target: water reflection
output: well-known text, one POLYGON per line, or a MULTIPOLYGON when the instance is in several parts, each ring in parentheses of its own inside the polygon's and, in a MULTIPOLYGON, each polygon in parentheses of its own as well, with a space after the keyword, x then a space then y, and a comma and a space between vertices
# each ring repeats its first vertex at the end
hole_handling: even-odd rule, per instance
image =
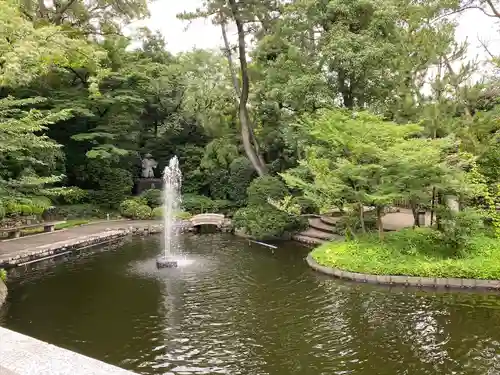
POLYGON ((345 282, 321 276, 308 269, 303 260, 306 250, 292 244, 282 245, 275 251, 229 236, 213 234, 200 236, 184 236, 182 246, 192 263, 176 269, 156 270, 155 259, 160 250, 159 240, 152 238, 136 241, 113 253, 104 253, 73 263, 65 263, 46 271, 43 277, 31 276, 12 284, 8 307, 3 312, 2 324, 10 328, 144 374, 268 374, 272 375, 309 374, 412 374, 500 374, 500 329, 496 327, 500 317, 499 295, 455 292, 451 293, 413 289, 381 287, 345 282))

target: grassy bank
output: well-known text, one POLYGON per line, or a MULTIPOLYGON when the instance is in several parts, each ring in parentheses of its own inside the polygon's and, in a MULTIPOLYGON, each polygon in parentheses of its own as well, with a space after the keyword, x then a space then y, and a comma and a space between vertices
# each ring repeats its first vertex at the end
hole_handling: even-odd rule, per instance
POLYGON ((440 243, 435 231, 428 229, 409 229, 398 232, 387 233, 384 243, 380 242, 376 235, 368 235, 349 242, 340 242, 326 243, 313 251, 312 256, 321 265, 342 269, 347 271, 383 275, 397 275, 439 277, 473 278, 484 279, 500 279, 500 241, 485 235, 479 235, 472 238, 466 246, 458 252, 452 252, 440 243))

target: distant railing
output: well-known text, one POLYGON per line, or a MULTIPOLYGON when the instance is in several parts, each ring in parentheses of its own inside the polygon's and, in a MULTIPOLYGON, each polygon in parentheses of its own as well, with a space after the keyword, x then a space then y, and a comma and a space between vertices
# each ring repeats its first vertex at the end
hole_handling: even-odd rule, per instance
POLYGON ((215 225, 219 227, 223 226, 225 222, 225 218, 224 215, 220 214, 214 214, 209 213, 205 214, 200 214, 193 216, 190 220, 193 226, 208 225, 215 225))

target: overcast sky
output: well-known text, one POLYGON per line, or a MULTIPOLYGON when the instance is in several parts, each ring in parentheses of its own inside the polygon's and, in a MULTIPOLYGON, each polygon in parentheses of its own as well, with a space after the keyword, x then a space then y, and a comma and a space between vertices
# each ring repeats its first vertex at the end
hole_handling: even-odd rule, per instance
MULTIPOLYGON (((164 36, 169 50, 175 53, 190 50, 194 48, 218 48, 222 43, 220 29, 215 26, 208 20, 198 20, 190 22, 178 20, 175 16, 185 10, 191 11, 201 6, 201 0, 156 0, 150 4, 151 19, 140 23, 154 30, 160 30, 164 36)), ((469 55, 471 59, 477 56, 484 59, 486 55, 478 40, 478 38, 488 43, 492 52, 500 56, 500 27, 494 23, 494 19, 488 17, 476 10, 470 10, 461 16, 456 38, 461 41, 466 40, 470 42, 469 55)))

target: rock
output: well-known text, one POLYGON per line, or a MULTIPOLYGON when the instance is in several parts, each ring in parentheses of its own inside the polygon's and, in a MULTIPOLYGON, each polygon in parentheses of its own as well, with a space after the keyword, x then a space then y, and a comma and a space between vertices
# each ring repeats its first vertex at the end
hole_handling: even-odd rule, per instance
POLYGON ((0 307, 2 306, 6 299, 7 295, 7 288, 4 282, 0 279, 0 307))

